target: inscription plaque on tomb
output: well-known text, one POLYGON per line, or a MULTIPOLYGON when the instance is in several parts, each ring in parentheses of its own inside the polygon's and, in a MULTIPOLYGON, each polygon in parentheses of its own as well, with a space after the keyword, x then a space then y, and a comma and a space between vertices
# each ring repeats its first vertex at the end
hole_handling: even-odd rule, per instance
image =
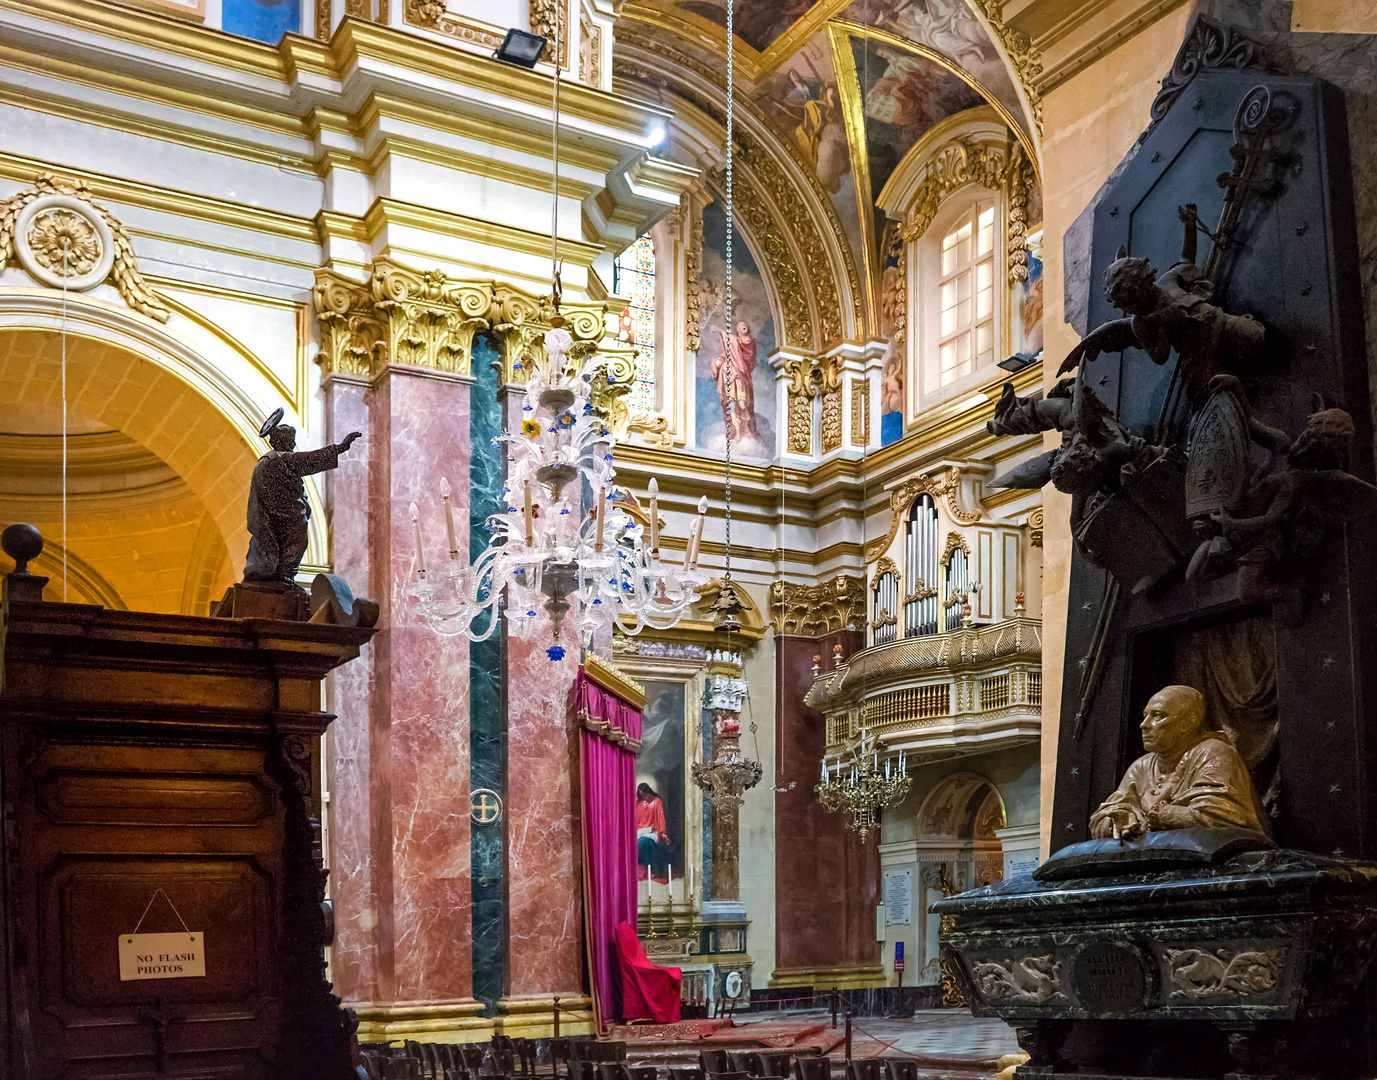
POLYGON ((1078 953, 1072 962, 1071 985, 1081 1004, 1089 1009, 1110 1011, 1141 1006, 1146 996, 1148 975, 1140 952, 1132 947, 1103 942, 1091 944, 1078 953))

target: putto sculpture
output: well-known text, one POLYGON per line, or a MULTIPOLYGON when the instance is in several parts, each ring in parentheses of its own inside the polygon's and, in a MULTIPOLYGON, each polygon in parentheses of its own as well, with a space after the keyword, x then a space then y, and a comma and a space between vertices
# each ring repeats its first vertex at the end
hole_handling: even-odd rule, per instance
POLYGON ((252 474, 247 513, 247 525, 251 535, 243 581, 264 583, 292 583, 298 571, 307 547, 310 507, 305 495, 304 477, 337 468, 340 457, 362 434, 352 431, 339 443, 311 451, 296 451, 296 428, 282 422, 285 410, 278 408, 266 419, 259 432, 260 437, 267 439, 271 449, 259 459, 252 474))
POLYGON ((1205 701, 1200 692, 1188 686, 1170 685, 1155 693, 1146 705, 1141 726, 1145 754, 1131 764, 1117 790, 1091 815, 1091 834, 1098 839, 1126 840, 1149 832, 1197 828, 1236 828, 1264 831, 1248 769, 1238 751, 1220 734, 1205 729, 1205 701))

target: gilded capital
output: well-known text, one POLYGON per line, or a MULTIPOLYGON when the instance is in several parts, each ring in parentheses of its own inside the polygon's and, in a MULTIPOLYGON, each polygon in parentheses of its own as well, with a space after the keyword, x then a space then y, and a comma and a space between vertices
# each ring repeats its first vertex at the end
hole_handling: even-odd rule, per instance
POLYGON ((779 581, 772 583, 769 593, 771 620, 776 635, 816 637, 857 626, 865 611, 865 588, 862 578, 839 574, 830 580, 811 586, 800 585, 779 581))

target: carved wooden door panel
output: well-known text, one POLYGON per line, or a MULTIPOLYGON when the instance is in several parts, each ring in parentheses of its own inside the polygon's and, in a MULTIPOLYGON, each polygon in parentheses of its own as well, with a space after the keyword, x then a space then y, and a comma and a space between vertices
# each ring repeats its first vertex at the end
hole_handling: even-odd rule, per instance
POLYGON ((21 936, 15 943, 16 1047, 36 1077, 263 1077, 269 1075, 281 1025, 281 1003, 271 963, 281 929, 274 925, 274 879, 281 879, 283 842, 278 788, 265 771, 263 747, 221 739, 172 742, 145 741, 127 732, 103 742, 88 726, 70 739, 36 740, 33 729, 7 723, 5 734, 18 857, 13 882, 21 936), (206 976, 121 981, 117 939, 138 929, 141 933, 202 932, 206 976))

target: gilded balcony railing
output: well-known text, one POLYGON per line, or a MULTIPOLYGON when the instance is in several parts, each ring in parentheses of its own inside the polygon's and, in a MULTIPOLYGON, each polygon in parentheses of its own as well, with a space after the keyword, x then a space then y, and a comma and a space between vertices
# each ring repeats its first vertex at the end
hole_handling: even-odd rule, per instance
POLYGON ((1041 626, 1039 620, 1020 618, 986 626, 968 627, 949 633, 902 639, 866 649, 841 662, 833 671, 819 673, 805 700, 824 714, 828 752, 833 753, 857 736, 862 726, 879 738, 883 747, 925 749, 940 753, 944 747, 1000 744, 1035 737, 1041 710, 1041 626))

